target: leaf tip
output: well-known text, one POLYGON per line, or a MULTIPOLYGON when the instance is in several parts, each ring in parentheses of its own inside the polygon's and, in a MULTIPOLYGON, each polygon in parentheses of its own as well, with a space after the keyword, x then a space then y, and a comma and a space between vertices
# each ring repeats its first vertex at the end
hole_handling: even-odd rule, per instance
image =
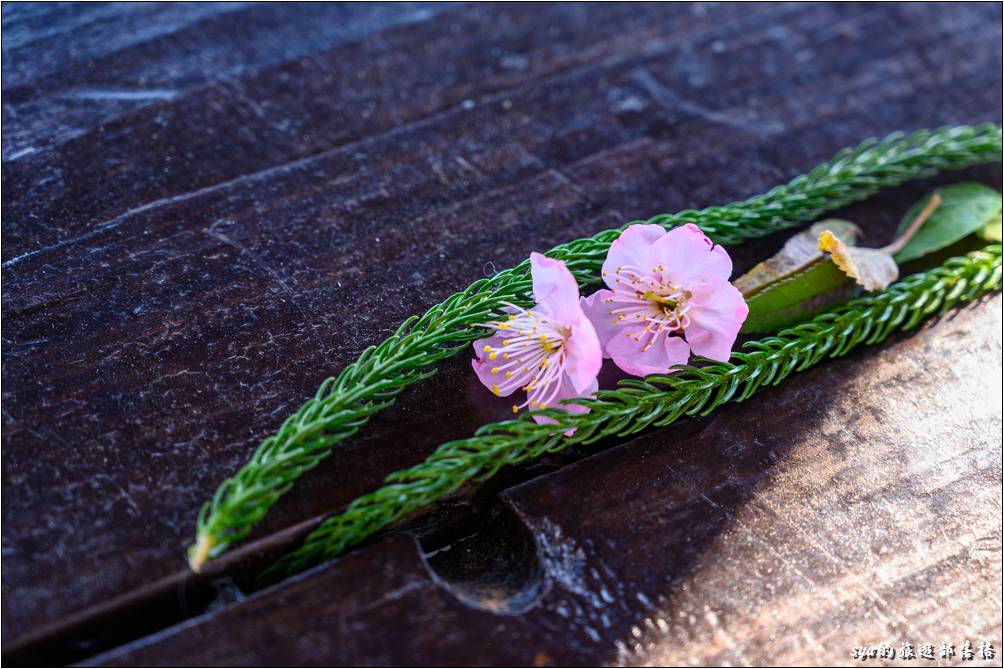
POLYGON ((203 533, 199 533, 195 544, 189 548, 188 555, 188 560, 189 568, 195 573, 201 573, 202 568, 209 559, 211 550, 215 544, 214 540, 209 534, 203 533))

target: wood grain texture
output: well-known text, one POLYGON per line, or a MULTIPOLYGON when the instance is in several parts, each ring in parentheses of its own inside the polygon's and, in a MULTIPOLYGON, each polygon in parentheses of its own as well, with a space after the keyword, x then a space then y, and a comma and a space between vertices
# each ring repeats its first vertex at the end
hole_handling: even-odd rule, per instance
MULTIPOLYGON (((981 634, 999 640, 1001 627, 986 627, 1000 599, 1000 467, 1000 400, 978 420, 964 400, 977 369, 1000 364, 999 301, 973 309, 964 328, 943 324, 908 341, 828 366, 763 402, 779 418, 762 423, 757 403, 640 439, 565 469, 586 451, 520 469, 481 491, 472 491, 409 525, 432 550, 472 533, 498 514, 501 530, 469 545, 504 547, 500 602, 534 601, 531 612, 498 617, 463 604, 430 573, 408 537, 363 548, 327 569, 236 606, 228 604, 255 563, 398 468, 418 462, 446 438, 463 436, 508 411, 477 388, 465 360, 452 360, 299 482, 231 561, 203 578, 186 574, 183 558, 199 505, 316 386, 409 316, 533 250, 656 213, 725 202, 762 192, 864 138, 896 130, 1001 120, 1001 11, 995 5, 426 5, 3 5, 3 640, 24 658, 80 659, 150 632, 160 636, 108 661, 264 662, 294 644, 310 591, 335 592, 347 639, 381 620, 401 635, 322 644, 286 657, 308 664, 349 661, 464 661, 465 620, 490 637, 481 664, 523 659, 534 627, 546 661, 744 661, 844 659, 849 647, 908 632, 981 634), (560 590, 537 555, 554 527, 596 567, 602 541, 632 541, 637 560, 616 562, 609 626, 562 618, 551 594, 560 590), (577 496, 622 518, 622 523, 574 518, 577 496), (687 465, 674 444, 680 431, 710 454, 687 465), (852 447, 836 426, 851 414, 867 424, 852 447), (906 435, 922 418, 943 443, 920 445, 906 435), (156 631, 209 607, 216 612, 186 631, 156 631), (906 460, 903 473, 938 477, 900 482, 880 469, 906 460), (967 522, 957 535, 934 529, 941 515, 967 522), (240 640, 256 620, 272 648, 240 640), (721 440, 738 435, 745 445, 734 463, 721 440), (202 634, 235 641, 200 650, 192 640, 202 634), (599 485, 599 461, 625 490, 599 485), (731 466, 745 477, 727 504, 731 466), (629 514, 622 493, 648 489, 629 514), (714 602, 715 629, 698 602, 714 602), (632 540, 635 515, 649 531, 632 540), (943 402, 926 414, 920 402, 943 402)), ((885 241, 903 211, 932 185, 960 178, 952 176, 899 189, 841 213, 866 227, 866 243, 885 241)), ((458 558, 440 567, 484 596, 485 575, 458 558)), ((739 270, 781 243, 774 239, 734 249, 739 270)), ((962 175, 1000 184, 999 166, 962 175)), ((583 599, 583 615, 603 615, 583 599)))
MULTIPOLYGON (((1001 365, 1001 300, 999 295, 886 348, 869 350, 796 377, 748 404, 725 407, 692 435, 661 430, 508 490, 500 503, 529 533, 534 563, 515 590, 472 594, 460 580, 440 580, 441 553, 424 560, 415 543, 402 536, 362 549, 320 569, 228 608, 96 660, 101 665, 167 664, 478 665, 616 664, 628 665, 848 664, 853 646, 914 644, 986 640, 1000 648, 1001 520, 1000 388, 987 389, 983 368, 1001 365)), ((440 550, 465 551, 463 540, 440 550)))

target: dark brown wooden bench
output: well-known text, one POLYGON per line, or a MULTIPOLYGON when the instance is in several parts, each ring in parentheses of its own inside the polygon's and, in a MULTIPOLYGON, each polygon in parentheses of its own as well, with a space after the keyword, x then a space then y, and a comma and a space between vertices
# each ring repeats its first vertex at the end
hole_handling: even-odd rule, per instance
MULTIPOLYGON (((407 318, 481 277, 555 244, 653 214, 728 202, 770 189, 868 136, 947 124, 1001 121, 1001 7, 997 4, 208 5, 3 6, 3 663, 401 665, 850 663, 854 647, 990 642, 1001 652, 1001 299, 998 295, 888 343, 826 364, 712 416, 504 471, 324 566, 261 592, 250 588, 251 575, 325 517, 439 446, 509 412, 477 386, 465 357, 450 360, 299 481, 244 544, 196 576, 184 564, 199 506, 316 387, 407 318)), ((867 245, 885 243, 905 210, 937 184, 974 178, 1000 187, 998 164, 910 184, 838 213, 865 228, 867 245)), ((732 250, 740 271, 781 245, 779 236, 732 250)))

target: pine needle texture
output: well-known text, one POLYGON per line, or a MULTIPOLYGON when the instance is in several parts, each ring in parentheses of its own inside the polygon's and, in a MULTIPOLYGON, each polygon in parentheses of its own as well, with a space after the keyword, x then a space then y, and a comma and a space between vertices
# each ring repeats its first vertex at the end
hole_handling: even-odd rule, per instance
POLYGON ((916 328, 925 318, 940 315, 958 305, 978 299, 1001 288, 1001 245, 995 244, 964 256, 950 259, 937 268, 911 276, 881 292, 860 298, 773 336, 749 342, 727 362, 700 360, 698 366, 685 366, 673 374, 621 381, 616 389, 598 391, 595 399, 574 401, 590 408, 590 413, 574 414, 555 409, 525 414, 518 419, 484 426, 472 437, 445 443, 422 464, 389 475, 385 486, 352 502, 343 512, 329 518, 307 537, 303 545, 271 566, 263 576, 266 581, 294 573, 335 556, 410 513, 423 508, 468 483, 486 480, 504 466, 514 465, 582 443, 587 444, 609 437, 623 437, 651 427, 664 427, 685 416, 706 415, 725 402, 746 400, 762 387, 779 384, 792 373, 808 369, 825 359, 843 356, 859 345, 880 343, 896 331, 916 328), (553 417, 554 424, 538 424, 531 419, 535 413, 553 417))
MULTIPOLYGON (((434 375, 437 362, 457 354, 485 332, 470 325, 488 321, 507 302, 530 307, 529 262, 525 263, 478 281, 424 313, 406 320, 386 341, 369 348, 335 378, 324 380, 316 394, 282 424, 276 433, 265 439, 242 468, 219 486, 211 500, 204 504, 197 519, 197 541, 189 550, 189 562, 194 570, 246 536, 281 496, 290 490, 297 478, 326 458, 333 446, 354 434, 382 409, 388 407, 407 386, 434 375)), ((919 131, 909 135, 897 134, 838 153, 833 159, 773 190, 739 203, 657 216, 642 222, 662 225, 667 229, 689 223, 696 224, 718 244, 735 244, 814 221, 823 213, 866 198, 881 189, 944 171, 1001 159, 1001 128, 995 124, 919 131)), ((582 287, 599 281, 599 269, 611 244, 626 226, 557 246, 545 255, 564 261, 582 287)), ((645 386, 616 392, 645 392, 645 386)), ((645 425, 647 421, 628 418, 627 423, 645 425)), ((585 435, 589 426, 579 427, 585 435)))

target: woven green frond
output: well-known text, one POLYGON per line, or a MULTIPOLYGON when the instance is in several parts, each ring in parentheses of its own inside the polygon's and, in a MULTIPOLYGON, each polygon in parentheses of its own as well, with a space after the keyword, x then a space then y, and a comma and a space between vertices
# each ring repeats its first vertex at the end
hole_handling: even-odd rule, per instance
POLYGON ((840 357, 858 345, 879 343, 895 331, 913 329, 927 316, 939 315, 959 304, 1001 289, 1001 245, 995 244, 963 257, 952 258, 939 267, 914 275, 880 292, 855 300, 777 335, 748 343, 727 362, 702 360, 702 367, 684 366, 677 373, 623 381, 614 390, 599 390, 595 399, 574 401, 591 408, 587 414, 572 414, 553 409, 526 414, 517 419, 484 426, 473 437, 445 443, 422 464, 388 475, 385 486, 354 501, 341 513, 327 519, 309 535, 301 547, 278 561, 262 576, 267 580, 299 571, 338 554, 412 512, 426 507, 465 484, 488 479, 504 466, 521 463, 581 443, 588 444, 607 437, 628 435, 652 426, 666 426, 686 415, 705 415, 727 401, 745 401, 763 385, 777 385, 792 373, 805 370, 826 358, 840 357), (538 424, 531 419, 534 414, 547 414, 555 420, 555 424, 538 424))
MULTIPOLYGON (((334 445, 355 433, 376 413, 390 404, 406 387, 435 373, 434 364, 455 354, 483 333, 468 324, 487 321, 506 302, 529 306, 529 262, 524 262, 489 279, 482 279, 430 309, 423 316, 408 318, 390 338, 366 351, 335 378, 324 381, 317 393, 258 447, 247 464, 220 485, 212 499, 205 503, 198 516, 196 544, 189 549, 190 564, 195 569, 244 537, 299 476, 325 459, 334 445)), ((697 224, 718 243, 733 244, 810 222, 823 213, 866 198, 883 188, 944 171, 1001 159, 1001 128, 995 124, 919 131, 909 135, 894 134, 881 141, 870 140, 854 149, 844 150, 828 162, 780 187, 745 201, 724 206, 657 216, 645 222, 670 228, 689 223, 697 224)), ((582 286, 597 282, 606 252, 622 227, 555 247, 547 255, 564 261, 582 286)))

